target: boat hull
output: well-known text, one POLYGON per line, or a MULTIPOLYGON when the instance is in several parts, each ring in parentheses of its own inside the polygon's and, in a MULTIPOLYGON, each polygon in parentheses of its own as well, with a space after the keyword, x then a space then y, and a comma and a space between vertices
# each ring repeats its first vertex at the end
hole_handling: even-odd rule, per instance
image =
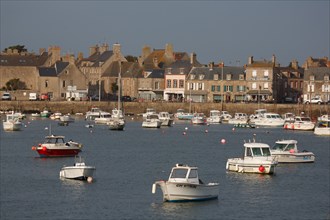
POLYGON ((60 172, 60 177, 70 179, 74 179, 85 180, 89 177, 93 177, 94 171, 95 171, 95 167, 89 166, 78 167, 74 166, 69 166, 67 167, 63 167, 60 172))
POLYGON ((5 121, 4 123, 3 121, 3 127, 4 131, 20 131, 22 127, 22 123, 20 122, 9 122, 5 121))
POLYGON ((158 181, 154 183, 153 188, 153 193, 155 193, 155 189, 157 185, 160 186, 161 189, 163 193, 163 201, 174 202, 198 201, 216 199, 218 198, 219 190, 219 184, 217 183, 201 184, 194 184, 175 182, 162 181, 158 181))
POLYGON ((248 173, 267 174, 274 174, 275 172, 275 168, 277 164, 277 161, 276 163, 272 161, 253 161, 245 160, 241 158, 232 158, 227 160, 226 167, 227 170, 242 173, 248 173))
POLYGON ((311 123, 304 124, 302 123, 285 123, 284 125, 284 129, 293 130, 295 130, 310 131, 314 130, 315 125, 311 123))
POLYGON ((161 126, 161 122, 159 121, 153 121, 151 122, 145 121, 142 123, 142 127, 147 128, 160 128, 161 126))
POLYGON ((82 151, 79 149, 47 149, 40 148, 42 149, 37 149, 37 151, 40 157, 72 157, 77 155, 77 154, 82 151))
POLYGON ((309 152, 295 153, 280 153, 272 152, 272 156, 276 157, 276 160, 280 163, 310 163, 315 161, 315 157, 313 153, 309 152))
POLYGON ((330 127, 323 127, 325 128, 320 127, 316 127, 314 130, 314 134, 319 135, 321 135, 330 136, 330 127))

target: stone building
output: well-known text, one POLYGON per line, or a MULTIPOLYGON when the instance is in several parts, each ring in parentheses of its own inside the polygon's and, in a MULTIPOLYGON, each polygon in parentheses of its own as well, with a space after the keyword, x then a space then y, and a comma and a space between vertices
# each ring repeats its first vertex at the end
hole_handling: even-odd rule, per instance
POLYGON ((102 99, 102 95, 106 94, 110 91, 105 91, 105 83, 103 78, 102 80, 102 76, 112 63, 112 62, 116 62, 120 61, 123 62, 127 62, 126 58, 122 55, 121 50, 121 45, 116 43, 110 52, 108 44, 104 44, 100 46, 97 45, 90 47, 90 52, 88 58, 82 58, 81 53, 78 57, 77 66, 84 74, 87 78, 88 84, 89 96, 98 95, 102 99))
POLYGON ((279 93, 282 87, 283 82, 282 78, 280 74, 279 66, 276 62, 276 58, 274 54, 271 61, 266 60, 254 61, 253 56, 249 57, 248 63, 246 66, 246 78, 247 100, 251 101, 260 102, 258 101, 265 102, 277 102, 281 101, 283 97, 279 93))
POLYGON ((315 97, 319 97, 324 101, 326 102, 330 100, 330 80, 329 82, 330 74, 330 67, 312 67, 305 70, 304 79, 304 87, 303 89, 304 93, 303 97, 305 100, 310 99, 315 97))
POLYGON ((193 67, 190 72, 187 78, 187 84, 186 91, 187 97, 191 97, 192 101, 197 102, 240 102, 245 100, 246 86, 245 75, 245 71, 243 67, 238 67, 226 66, 222 63, 216 66, 212 62, 206 67, 193 67))

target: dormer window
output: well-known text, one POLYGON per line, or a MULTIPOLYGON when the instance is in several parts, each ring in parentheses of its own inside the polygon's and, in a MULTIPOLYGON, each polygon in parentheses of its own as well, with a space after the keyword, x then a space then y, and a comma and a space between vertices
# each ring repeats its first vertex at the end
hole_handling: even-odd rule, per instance
POLYGON ((214 74, 213 77, 214 80, 218 80, 219 78, 219 74, 214 74))
POLYGON ((195 75, 193 74, 191 74, 190 77, 191 80, 194 80, 195 79, 195 75))
POLYGON ((264 73, 264 78, 267 78, 268 80, 269 75, 269 71, 267 70, 265 70, 264 73))
POLYGON ((252 78, 256 78, 257 76, 257 72, 258 71, 254 70, 252 72, 252 78))
POLYGON ((180 74, 184 74, 184 68, 180 68, 180 74))
POLYGON ((171 74, 171 68, 168 68, 167 70, 167 74, 171 74))
POLYGON ((309 77, 311 81, 314 81, 315 80, 315 76, 314 75, 310 75, 310 77, 309 77))
POLYGON ((231 74, 226 74, 226 80, 231 80, 231 74))
POLYGON ((239 80, 244 80, 244 75, 243 74, 239 74, 239 80))
POLYGON ((324 77, 324 81, 328 82, 329 80, 329 75, 325 75, 324 77))
POLYGON ((203 80, 205 76, 204 74, 200 74, 199 76, 199 80, 203 80))

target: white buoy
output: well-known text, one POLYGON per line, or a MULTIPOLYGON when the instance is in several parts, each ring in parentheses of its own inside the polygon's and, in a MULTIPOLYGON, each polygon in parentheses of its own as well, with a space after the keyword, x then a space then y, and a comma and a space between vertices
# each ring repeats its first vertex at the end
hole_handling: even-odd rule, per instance
POLYGON ((208 130, 206 128, 205 133, 208 133, 208 130))
POLYGON ((186 135, 186 132, 183 132, 183 135, 186 135))
POLYGON ((232 128, 232 131, 235 131, 235 128, 232 128))
POLYGON ((93 180, 93 178, 92 177, 88 177, 87 180, 87 182, 91 183, 93 180))
POLYGON ((188 127, 185 127, 185 130, 188 130, 188 127))
POLYGON ((155 194, 156 190, 156 184, 153 184, 152 187, 152 193, 155 194))
POLYGON ((226 140, 225 139, 221 139, 221 143, 224 144, 226 143, 226 140))
POLYGON ((45 127, 45 130, 48 130, 48 127, 45 127))

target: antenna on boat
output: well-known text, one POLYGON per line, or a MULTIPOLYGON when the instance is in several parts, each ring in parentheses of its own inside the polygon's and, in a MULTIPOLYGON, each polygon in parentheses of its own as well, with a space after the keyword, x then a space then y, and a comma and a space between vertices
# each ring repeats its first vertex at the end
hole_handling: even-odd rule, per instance
POLYGON ((253 140, 254 144, 256 141, 255 137, 256 139, 256 134, 254 132, 253 136, 253 140))

